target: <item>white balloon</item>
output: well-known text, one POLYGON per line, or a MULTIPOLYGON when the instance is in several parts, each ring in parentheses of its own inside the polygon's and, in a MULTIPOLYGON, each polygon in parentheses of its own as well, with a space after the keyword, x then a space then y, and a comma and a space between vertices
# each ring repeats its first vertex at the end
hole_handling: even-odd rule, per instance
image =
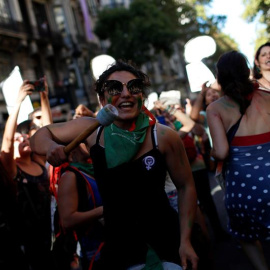
POLYGON ((102 73, 107 69, 108 69, 109 66, 115 62, 115 59, 112 57, 108 55, 103 54, 95 57, 91 60, 90 64, 95 80, 97 80, 102 73))
POLYGON ((199 36, 188 41, 185 45, 185 49, 184 54, 186 62, 190 63, 199 61, 214 54, 216 50, 216 44, 213 38, 209 36, 199 36))
POLYGON ((211 83, 215 81, 215 78, 213 74, 210 70, 205 64, 200 61, 196 63, 194 62, 187 65, 186 64, 186 69, 191 91, 192 92, 200 91, 202 88, 202 84, 208 81, 211 83))

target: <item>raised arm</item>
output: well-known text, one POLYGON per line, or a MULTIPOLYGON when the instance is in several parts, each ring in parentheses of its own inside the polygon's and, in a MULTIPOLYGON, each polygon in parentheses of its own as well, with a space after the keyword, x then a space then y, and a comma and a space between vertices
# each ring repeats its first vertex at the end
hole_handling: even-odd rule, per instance
POLYGON ((7 170, 11 177, 14 177, 16 174, 16 163, 14 157, 15 153, 14 152, 14 136, 16 131, 17 125, 17 121, 21 105, 23 101, 27 95, 31 95, 33 90, 34 86, 30 84, 28 84, 28 80, 25 80, 19 90, 19 91, 15 105, 12 112, 9 116, 6 123, 4 131, 1 150, 2 162, 4 166, 7 170))
POLYGON ((187 261, 191 261, 193 270, 197 269, 198 258, 190 242, 191 233, 196 212, 197 206, 197 198, 195 186, 189 162, 182 142, 177 133, 165 126, 159 125, 158 128, 158 138, 160 150, 165 156, 169 174, 178 191, 179 205, 179 216, 180 222, 181 240, 179 252, 183 268, 187 266, 187 261))
POLYGON ((163 112, 167 112, 169 115, 173 115, 177 121, 181 122, 182 126, 178 131, 177 131, 180 136, 180 137, 184 137, 185 135, 191 131, 195 124, 195 122, 186 114, 179 109, 176 109, 175 106, 171 105, 166 107, 159 101, 158 101, 156 102, 155 103, 155 107, 159 109, 163 112))
POLYGON ((181 122, 182 126, 178 131, 178 135, 179 134, 181 138, 182 137, 184 136, 192 130, 195 125, 195 123, 188 115, 184 113, 180 110, 177 110, 173 112, 173 114, 178 121, 181 122))
POLYGON ((190 116, 193 120, 202 124, 204 124, 205 119, 203 115, 200 114, 200 111, 202 111, 206 93, 208 88, 207 89, 207 85, 206 87, 207 82, 205 82, 202 86, 201 92, 197 95, 197 98, 196 98, 194 103, 190 112, 190 116))
POLYGON ((49 163, 54 166, 58 166, 67 160, 67 156, 64 152, 64 146, 71 142, 73 140, 83 131, 90 125, 93 123, 94 119, 87 117, 81 117, 81 118, 62 123, 58 123, 46 126, 39 129, 30 139, 30 143, 32 151, 40 155, 45 155, 49 163))
POLYGON ((40 92, 41 111, 42 115, 42 126, 45 126, 53 123, 52 115, 51 110, 51 109, 48 96, 49 95, 49 91, 47 81, 45 75, 44 78, 44 82, 45 90, 40 92))

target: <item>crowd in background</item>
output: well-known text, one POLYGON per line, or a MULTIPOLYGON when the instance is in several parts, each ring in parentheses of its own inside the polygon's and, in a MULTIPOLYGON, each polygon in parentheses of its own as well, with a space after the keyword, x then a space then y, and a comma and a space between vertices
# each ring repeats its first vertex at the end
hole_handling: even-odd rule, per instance
MULTIPOLYGON (((153 269, 214 269, 213 258, 213 242, 223 241, 229 238, 236 239, 244 250, 252 266, 257 270, 266 270, 270 268, 264 256, 261 243, 270 239, 270 191, 268 167, 270 163, 269 157, 270 131, 269 109, 270 97, 270 42, 259 47, 255 56, 253 71, 251 73, 246 58, 241 53, 234 51, 223 54, 217 64, 217 80, 211 83, 205 82, 194 100, 183 100, 173 97, 163 97, 158 99, 149 111, 141 104, 141 110, 148 113, 151 127, 151 120, 167 127, 180 137, 185 150, 187 161, 181 168, 189 171, 196 191, 196 205, 192 206, 194 213, 194 220, 190 221, 191 227, 190 237, 195 253, 186 245, 187 252, 180 251, 180 261, 174 256, 166 256, 179 267, 164 263, 160 265, 159 254, 163 254, 163 250, 156 252, 150 246, 147 251, 146 266, 149 260, 157 267, 153 269), (227 231, 223 229, 211 192, 209 177, 216 177, 224 190, 224 201, 229 219, 227 231), (192 263, 183 265, 183 257, 192 263)), ((93 160, 88 151, 89 142, 82 142, 70 153, 68 161, 59 160, 59 166, 48 163, 48 155, 38 155, 38 149, 43 147, 42 137, 34 152, 29 139, 42 128, 57 144, 65 139, 58 135, 62 126, 50 129, 43 128, 53 123, 48 97, 49 89, 44 77, 44 91, 40 92, 41 107, 33 112, 27 120, 17 125, 17 120, 21 104, 26 96, 32 94, 34 86, 26 79, 20 88, 15 107, 6 124, 1 147, 0 166, 1 171, 0 206, 0 269, 12 269, 16 267, 27 270, 58 269, 106 269, 106 264, 96 263, 102 259, 102 250, 110 250, 106 245, 107 233, 104 229, 104 222, 122 218, 127 218, 124 213, 113 212, 115 216, 110 216, 111 207, 102 200, 107 196, 119 203, 126 204, 118 198, 113 198, 113 194, 108 195, 109 191, 100 190, 95 178, 93 160), (104 221, 104 210, 107 215, 104 221)), ((117 75, 102 83, 106 86, 98 92, 104 104, 109 103, 116 96, 122 94, 125 85, 131 95, 137 96, 143 82, 139 75, 125 83, 119 83, 118 76, 122 78, 117 70, 111 73, 117 75), (104 91, 108 91, 109 95, 104 97, 104 91)), ((181 218, 185 207, 179 209, 180 194, 186 194, 179 192, 181 184, 176 181, 171 167, 166 173, 166 179, 163 186, 173 214, 168 216, 169 220, 176 212, 181 218)), ((83 121, 89 117, 96 118, 99 112, 94 112, 81 103, 76 109, 72 121, 83 121)), ((165 129, 158 136, 169 136, 170 132, 165 129)), ((82 126, 74 124, 70 133, 82 126)), ((151 182, 151 189, 156 191, 155 182, 151 182)), ((99 141, 101 133, 97 132, 97 137, 92 140, 99 141)), ((142 183, 141 189, 148 188, 147 183, 142 183)), ((178 241, 171 240, 172 245, 179 245, 178 241)), ((124 150, 113 153, 125 155, 124 150)), ((166 231, 168 237, 177 235, 166 231)), ((125 269, 144 269, 138 266, 125 269)), ((114 252, 123 260, 121 252, 114 252)), ((123 108, 131 105, 122 103, 123 108)), ((175 156, 182 156, 172 150, 175 156)), ((139 147, 133 151, 140 153, 139 147)), ((148 167, 153 166, 150 159, 148 167)), ((63 125, 64 132, 69 130, 63 125)), ((111 134, 104 133, 105 138, 111 134)), ((119 177, 123 171, 118 170, 119 177)), ((115 146, 108 144, 107 148, 115 146)), ((161 199, 165 199, 157 192, 161 199)))

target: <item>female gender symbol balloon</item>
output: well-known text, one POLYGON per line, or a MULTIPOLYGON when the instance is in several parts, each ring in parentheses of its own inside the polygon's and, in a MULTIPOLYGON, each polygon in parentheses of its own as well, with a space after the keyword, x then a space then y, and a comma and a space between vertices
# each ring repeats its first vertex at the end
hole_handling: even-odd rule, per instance
POLYGON ((216 44, 213 38, 206 36, 200 36, 195 38, 194 38, 187 42, 185 46, 185 50, 184 54, 186 62, 190 63, 186 67, 190 88, 192 92, 200 91, 203 83, 207 81, 212 82, 216 79, 213 74, 210 70, 201 60, 214 54, 216 50, 216 44))
POLYGON ((112 57, 108 55, 103 54, 95 57, 91 60, 90 64, 95 80, 97 80, 102 73, 112 64, 115 62, 115 59, 112 57))

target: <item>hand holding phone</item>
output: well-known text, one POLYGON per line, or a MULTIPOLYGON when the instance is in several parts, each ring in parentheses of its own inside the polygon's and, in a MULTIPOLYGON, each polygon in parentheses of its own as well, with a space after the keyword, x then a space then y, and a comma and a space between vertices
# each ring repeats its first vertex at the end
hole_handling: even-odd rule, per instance
POLYGON ((41 92, 45 91, 45 89, 44 78, 40 78, 39 80, 35 81, 29 81, 28 83, 33 85, 34 86, 34 90, 33 91, 37 92, 41 92))

